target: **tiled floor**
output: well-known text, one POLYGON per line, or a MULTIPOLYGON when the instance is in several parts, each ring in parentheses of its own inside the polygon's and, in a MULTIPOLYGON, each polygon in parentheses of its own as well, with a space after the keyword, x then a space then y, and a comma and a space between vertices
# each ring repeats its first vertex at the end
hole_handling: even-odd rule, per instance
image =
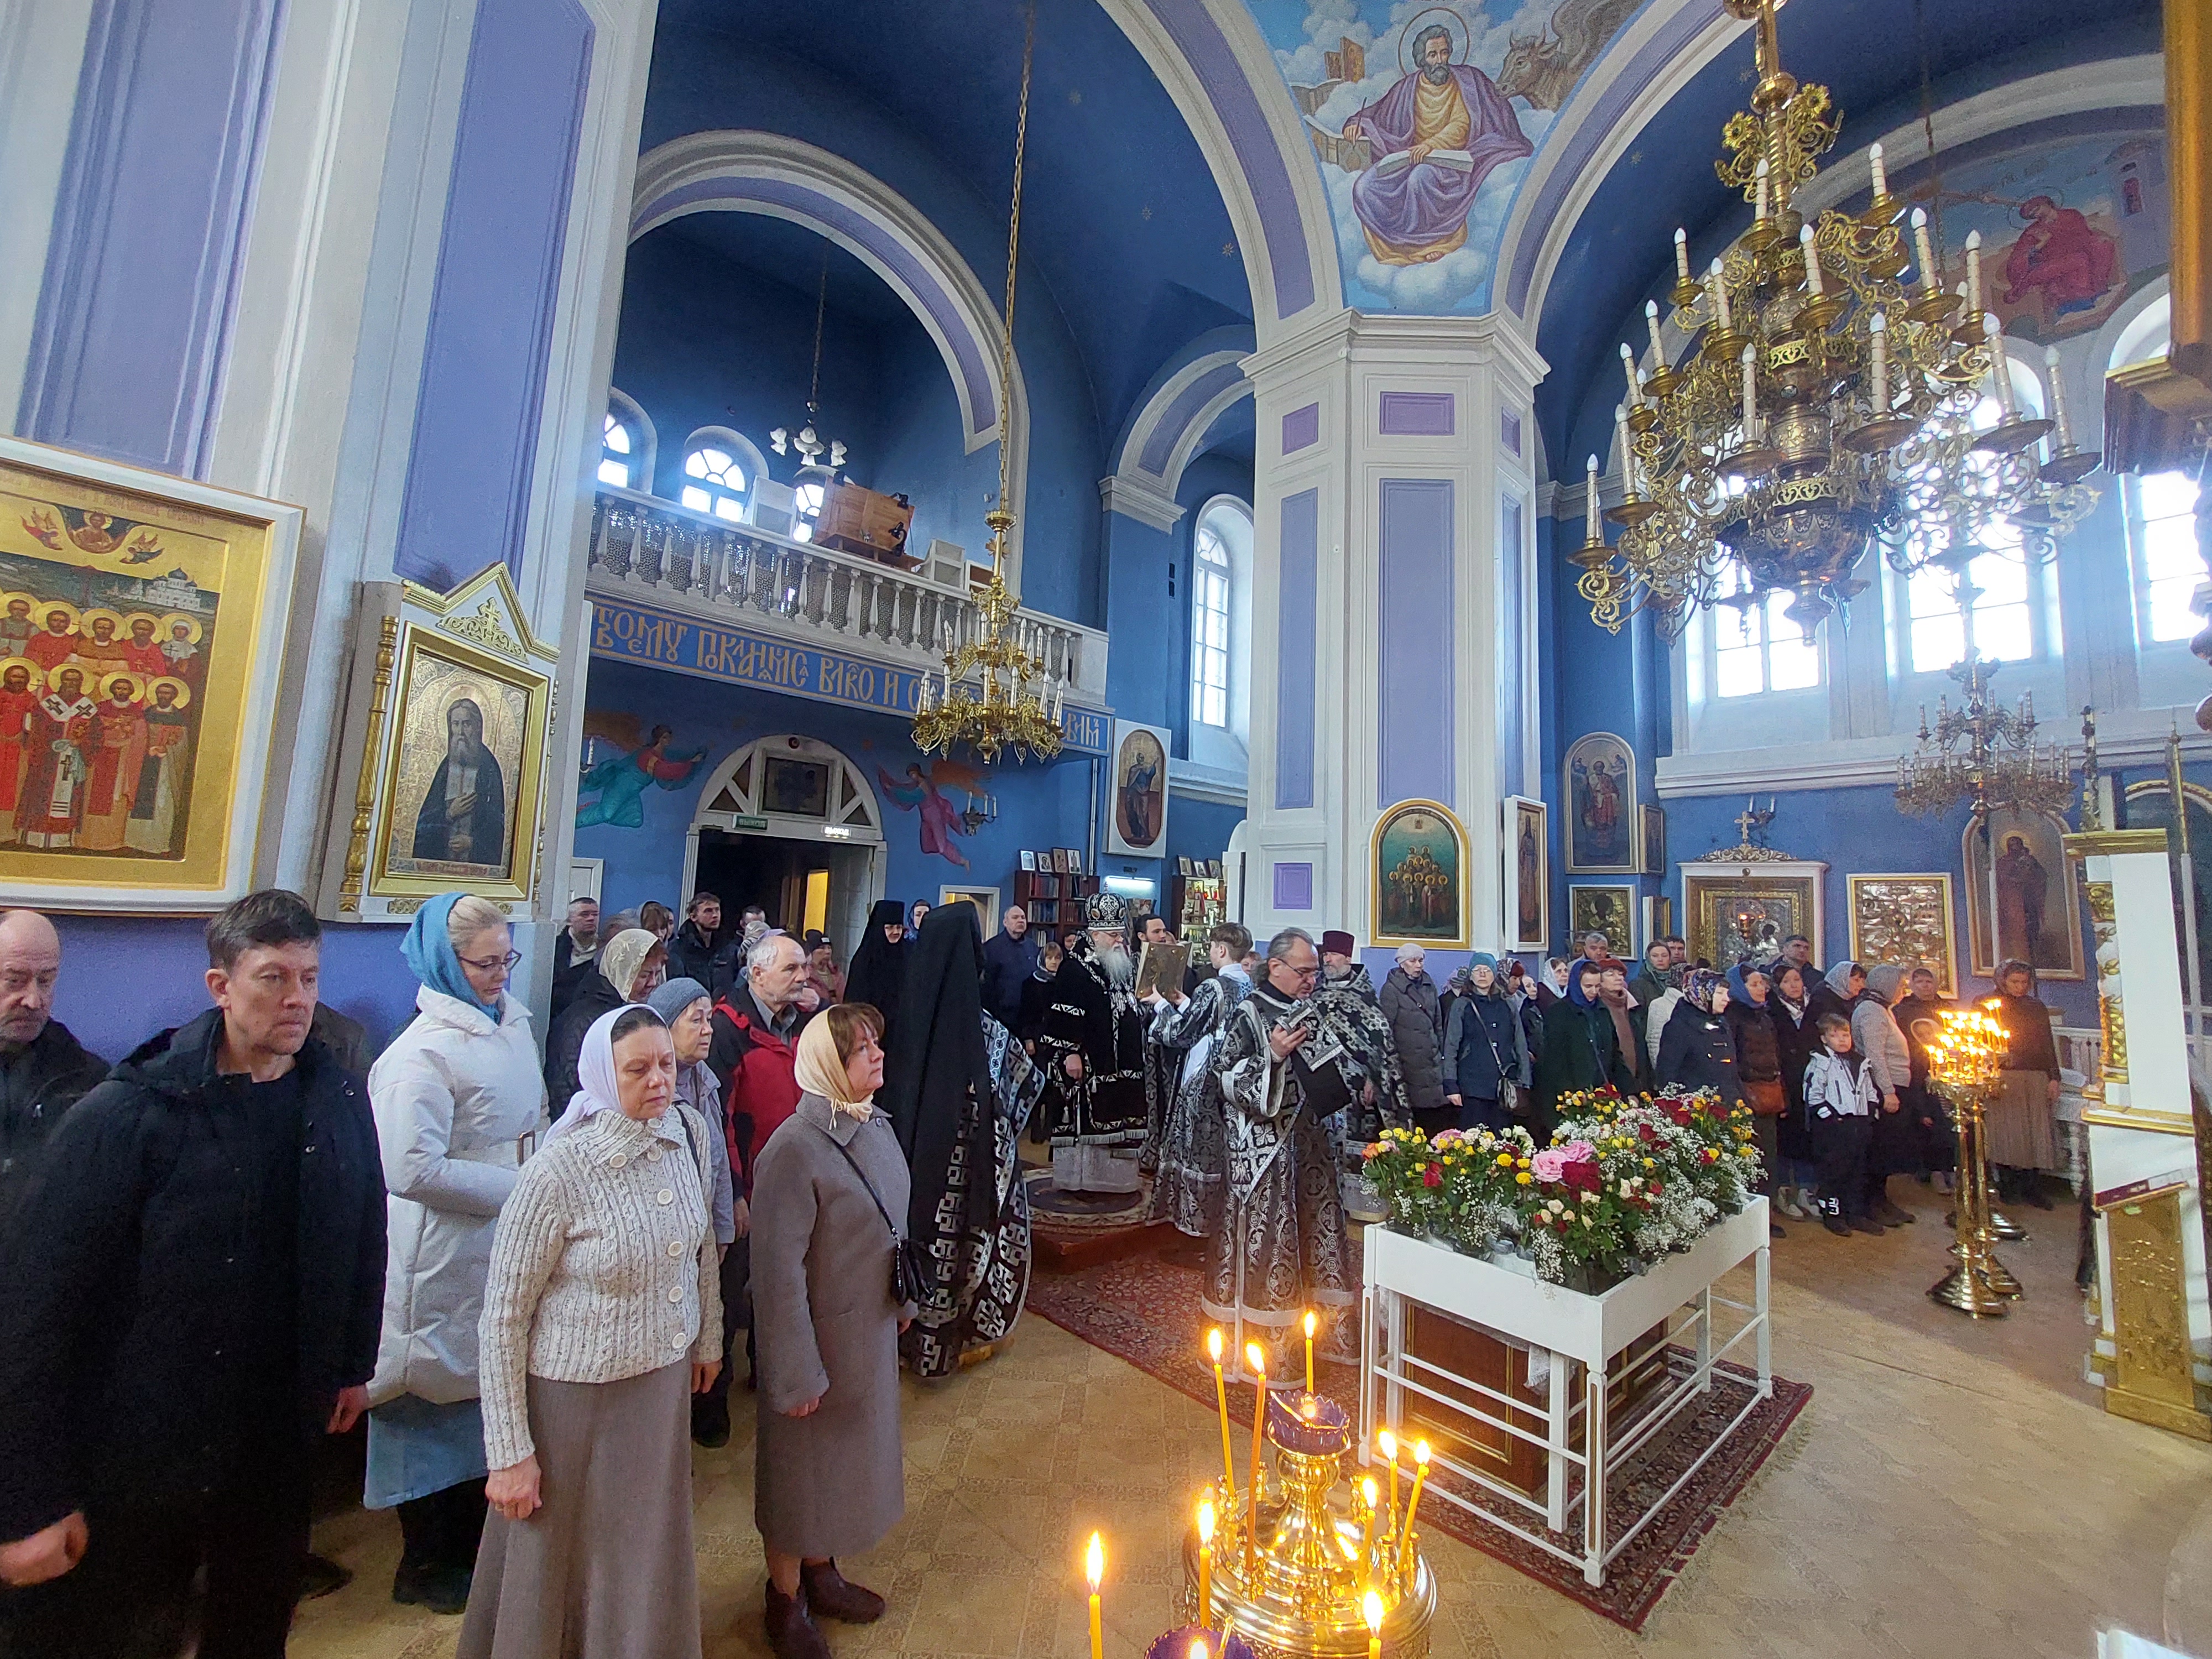
MULTIPOLYGON (((2160 1633, 2171 1566, 2179 1587, 2203 1583, 2212 1560, 2171 1560, 2191 1523, 2197 1555, 2212 1554, 2212 1528, 2197 1518, 2212 1494, 2212 1448, 2106 1416, 2078 1374, 2087 1337, 2071 1286, 2073 1215, 2031 1213, 2038 1238, 2006 1254, 2031 1293, 2016 1319, 1977 1326, 1924 1300, 1943 1267, 1939 1198, 1899 1181, 1898 1196, 1917 1198, 1922 1223, 1876 1239, 1836 1240, 1802 1223, 1775 1249, 1776 1369, 1818 1389, 1796 1426, 1637 1638, 1477 1552, 1431 1534, 1443 1596, 1434 1651, 1442 1656, 1705 1655, 2085 1658, 2101 1625, 2160 1633)), ((944 1385, 907 1389, 908 1516, 877 1553, 845 1568, 891 1597, 892 1613, 876 1627, 830 1631, 838 1654, 1080 1657, 1087 1644, 1077 1552, 1093 1527, 1109 1540, 1108 1650, 1131 1656, 1167 1626, 1174 1539, 1188 1499, 1211 1472, 1218 1447, 1210 1412, 1053 1327, 1030 1320, 1005 1353, 944 1385)), ((356 1511, 322 1528, 318 1544, 358 1571, 349 1589, 302 1608, 291 1652, 310 1659, 425 1659, 450 1653, 459 1622, 393 1607, 387 1596, 398 1535, 391 1518, 356 1511)), ((750 1518, 750 1442, 695 1455, 700 1578, 709 1656, 764 1655, 758 1619, 764 1571, 750 1518)))

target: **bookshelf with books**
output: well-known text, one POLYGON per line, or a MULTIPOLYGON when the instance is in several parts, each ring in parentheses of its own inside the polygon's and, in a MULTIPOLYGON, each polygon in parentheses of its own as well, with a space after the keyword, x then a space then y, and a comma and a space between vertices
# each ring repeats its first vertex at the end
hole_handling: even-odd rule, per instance
POLYGON ((1024 871, 1015 874, 1014 896, 1028 914, 1031 927, 1048 930, 1056 936, 1067 929, 1082 927, 1085 921, 1084 900, 1099 891, 1099 878, 1067 872, 1024 871))

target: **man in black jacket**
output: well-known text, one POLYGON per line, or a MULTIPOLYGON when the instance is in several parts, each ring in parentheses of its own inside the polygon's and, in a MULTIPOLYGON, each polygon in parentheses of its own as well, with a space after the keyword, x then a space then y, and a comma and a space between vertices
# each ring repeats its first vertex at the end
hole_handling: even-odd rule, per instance
POLYGON ((982 945, 984 964, 981 985, 982 1008, 1011 1030, 1018 1030, 1024 987, 1036 974, 1040 944, 1030 936, 1030 923, 1025 909, 1018 903, 1008 906, 1001 915, 1002 931, 982 945))
POLYGON ((722 907, 718 895, 703 890, 692 895, 685 919, 668 945, 668 981, 688 977, 710 988, 714 981, 715 959, 729 939, 721 931, 722 907))
POLYGON ((364 1408, 381 1325, 386 1212, 378 1145, 363 1087, 309 1036, 318 986, 320 927, 297 895, 264 890, 234 902, 208 926, 211 1012, 142 1046, 67 1115, 20 1214, 0 1284, 0 1577, 21 1589, 10 1608, 18 1653, 100 1659, 125 1654, 156 1611, 183 1603, 197 1569, 208 1572, 199 1650, 204 1659, 281 1659, 308 1540, 308 1458, 315 1435, 349 1430, 364 1408))
POLYGON ((9 1224, 63 1116, 77 1100, 106 1074, 106 1063, 84 1048, 51 1011, 61 957, 60 939, 50 921, 33 910, 0 911, 0 1239, 4 1239, 9 1224))

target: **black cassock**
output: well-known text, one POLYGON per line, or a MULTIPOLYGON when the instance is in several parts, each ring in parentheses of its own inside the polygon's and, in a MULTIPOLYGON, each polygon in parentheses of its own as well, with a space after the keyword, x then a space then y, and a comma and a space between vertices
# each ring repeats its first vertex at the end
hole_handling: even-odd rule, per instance
POLYGON ((503 779, 498 763, 488 749, 482 749, 477 764, 473 807, 462 821, 449 817, 446 795, 451 757, 441 760, 417 817, 412 854, 415 859, 470 863, 503 870, 507 866, 505 798, 503 779), (453 830, 458 822, 465 824, 470 845, 465 853, 453 851, 453 830))
POLYGON ((1071 948, 1054 981, 1036 1055, 1052 1083, 1045 1101, 1045 1121, 1050 1142, 1056 1148, 1087 1146, 1109 1148, 1139 1146, 1146 1137, 1149 1108, 1145 1041, 1146 1014, 1129 988, 1110 987, 1094 954, 1071 948), (1085 1075, 1079 1082, 1068 1078, 1063 1062, 1070 1053, 1081 1055, 1085 1075))

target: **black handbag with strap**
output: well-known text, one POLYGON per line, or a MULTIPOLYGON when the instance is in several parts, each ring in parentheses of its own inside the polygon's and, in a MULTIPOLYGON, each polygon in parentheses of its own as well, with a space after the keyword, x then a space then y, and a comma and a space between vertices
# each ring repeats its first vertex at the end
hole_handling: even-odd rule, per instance
POLYGON ((894 1224, 875 1188, 847 1146, 826 1130, 822 1131, 862 1183, 891 1236, 893 1248, 889 1288, 895 1304, 919 1304, 925 1292, 927 1273, 927 1261, 919 1246, 894 1224))

